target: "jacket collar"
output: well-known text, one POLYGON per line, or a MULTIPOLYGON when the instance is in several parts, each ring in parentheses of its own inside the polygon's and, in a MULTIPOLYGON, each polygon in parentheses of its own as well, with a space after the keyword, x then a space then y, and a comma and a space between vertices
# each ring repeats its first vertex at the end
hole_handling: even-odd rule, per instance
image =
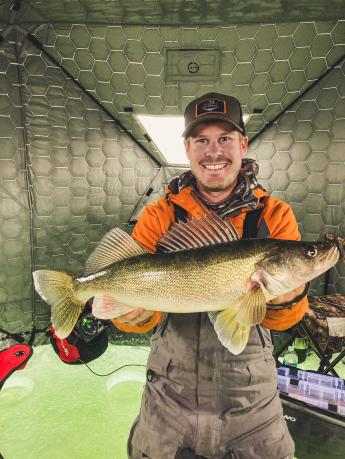
MULTIPOLYGON (((196 217, 203 215, 208 212, 208 209, 198 200, 193 191, 191 186, 187 186, 175 195, 167 186, 166 191, 165 189, 167 201, 174 203, 186 210, 187 212, 196 217)), ((260 198, 268 195, 267 191, 262 188, 255 188, 253 191, 258 200, 256 208, 262 206, 259 202, 260 198)), ((254 210, 254 209, 243 208, 243 212, 254 210)))

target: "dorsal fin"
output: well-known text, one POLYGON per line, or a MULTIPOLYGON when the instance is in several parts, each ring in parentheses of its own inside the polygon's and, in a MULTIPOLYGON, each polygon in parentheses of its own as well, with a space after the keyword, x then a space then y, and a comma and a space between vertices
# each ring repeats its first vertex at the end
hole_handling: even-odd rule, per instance
POLYGON ((105 269, 115 262, 117 262, 127 258, 147 253, 149 252, 133 239, 124 231, 119 228, 114 228, 104 236, 97 247, 87 260, 85 266, 84 275, 89 275, 105 269))
POLYGON ((192 249, 219 244, 239 239, 237 232, 232 224, 222 219, 216 213, 211 213, 198 219, 194 218, 191 219, 186 222, 180 221, 171 227, 169 231, 160 239, 157 245, 157 249, 164 252, 173 252, 192 249))

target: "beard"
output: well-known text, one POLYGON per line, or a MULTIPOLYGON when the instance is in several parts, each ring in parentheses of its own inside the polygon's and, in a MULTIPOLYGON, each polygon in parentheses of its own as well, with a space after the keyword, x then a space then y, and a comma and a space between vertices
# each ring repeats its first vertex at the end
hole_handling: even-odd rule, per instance
POLYGON ((237 175, 231 174, 224 177, 219 177, 209 178, 205 179, 205 177, 201 177, 197 178, 198 186, 203 188, 203 190, 210 192, 217 192, 232 188, 237 182, 237 175))

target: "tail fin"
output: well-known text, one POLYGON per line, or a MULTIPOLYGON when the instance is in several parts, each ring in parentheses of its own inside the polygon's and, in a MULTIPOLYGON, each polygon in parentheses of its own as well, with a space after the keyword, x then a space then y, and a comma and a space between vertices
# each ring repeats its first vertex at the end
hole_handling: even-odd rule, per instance
POLYGON ((52 324, 58 337, 62 339, 66 338, 72 331, 84 307, 84 303, 79 300, 75 295, 75 283, 73 277, 67 273, 48 270, 38 270, 33 272, 33 276, 35 288, 38 294, 51 306, 52 324))

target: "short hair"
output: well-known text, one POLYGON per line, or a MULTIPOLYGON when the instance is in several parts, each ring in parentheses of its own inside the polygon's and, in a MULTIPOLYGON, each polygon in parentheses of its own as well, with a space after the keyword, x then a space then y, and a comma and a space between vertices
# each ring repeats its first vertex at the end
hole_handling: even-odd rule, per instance
MULTIPOLYGON (((201 123, 200 123, 196 126, 190 130, 187 137, 185 137, 185 143, 190 137, 195 138, 197 135, 197 131, 200 126, 206 126, 221 122, 223 121, 206 120, 201 123)), ((228 126, 232 127, 231 131, 237 131, 239 134, 241 140, 245 135, 237 129, 230 124, 225 121, 224 122, 224 123, 230 125, 228 126)))

